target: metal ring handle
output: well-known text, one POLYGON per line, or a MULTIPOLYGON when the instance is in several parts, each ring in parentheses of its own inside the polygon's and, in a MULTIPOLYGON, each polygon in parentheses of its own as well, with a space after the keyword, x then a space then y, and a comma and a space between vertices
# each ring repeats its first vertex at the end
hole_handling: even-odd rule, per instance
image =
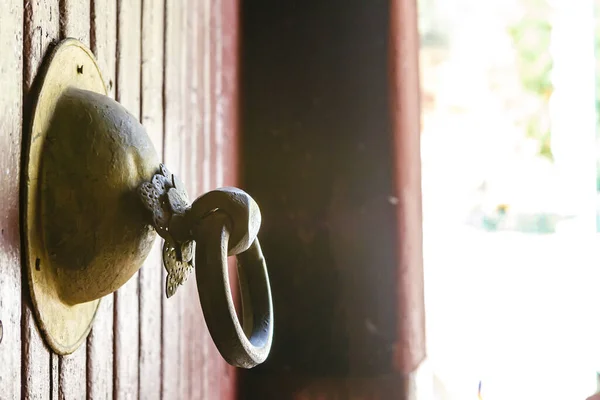
POLYGON ((195 257, 197 285, 205 320, 211 336, 223 358, 232 365, 244 368, 251 368, 265 361, 270 351, 273 333, 273 310, 270 286, 264 257, 258 239, 254 238, 253 242, 246 251, 236 254, 242 303, 243 326, 238 320, 231 292, 227 261, 231 222, 226 213, 216 210, 202 219, 202 223, 197 225, 198 229, 193 232, 196 248, 195 257))

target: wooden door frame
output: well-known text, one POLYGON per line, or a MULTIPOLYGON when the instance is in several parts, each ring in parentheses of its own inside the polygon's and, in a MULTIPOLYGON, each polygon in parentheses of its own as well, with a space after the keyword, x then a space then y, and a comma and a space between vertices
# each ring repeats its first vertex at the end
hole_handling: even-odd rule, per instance
POLYGON ((271 357, 264 366, 242 373, 240 398, 285 399, 412 399, 418 394, 420 377, 425 373, 425 332, 423 279, 420 136, 417 5, 415 0, 369 1, 289 2, 284 5, 268 0, 242 4, 241 132, 244 166, 243 184, 262 206, 264 221, 261 239, 272 279, 276 327, 271 357))

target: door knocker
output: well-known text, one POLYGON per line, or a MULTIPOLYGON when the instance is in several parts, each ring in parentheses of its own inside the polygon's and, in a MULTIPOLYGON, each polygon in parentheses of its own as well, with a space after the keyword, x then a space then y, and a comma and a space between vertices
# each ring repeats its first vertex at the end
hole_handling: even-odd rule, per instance
POLYGON ((265 361, 270 350, 273 332, 273 307, 266 265, 257 236, 261 222, 260 208, 246 192, 236 188, 222 188, 211 191, 191 202, 181 181, 162 164, 142 125, 118 103, 107 96, 106 87, 91 51, 76 39, 65 39, 51 52, 43 71, 31 121, 31 132, 23 170, 24 236, 29 285, 38 325, 46 342, 58 355, 70 354, 80 346, 89 333, 101 298, 121 287, 141 266, 149 252, 157 232, 163 239, 163 265, 167 272, 165 287, 166 297, 172 297, 191 272, 195 271, 202 310, 211 336, 224 359, 233 365, 250 368, 265 361), (227 256, 237 257, 241 292, 243 324, 237 318, 230 290, 227 263, 227 256))

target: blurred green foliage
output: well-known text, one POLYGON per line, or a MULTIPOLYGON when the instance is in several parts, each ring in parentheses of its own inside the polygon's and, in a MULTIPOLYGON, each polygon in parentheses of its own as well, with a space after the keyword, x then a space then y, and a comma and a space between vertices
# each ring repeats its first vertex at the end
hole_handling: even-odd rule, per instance
MULTIPOLYGON (((512 39, 517 56, 522 87, 539 98, 542 110, 547 110, 548 101, 553 90, 551 78, 551 72, 553 64, 549 49, 551 36, 550 7, 547 0, 520 0, 525 11, 523 17, 509 28, 509 33, 512 39)), ((541 155, 551 158, 550 137, 549 125, 544 123, 547 113, 542 112, 532 115, 527 124, 527 135, 538 140, 541 155)), ((600 132, 600 72, 600 58, 596 56, 596 63, 595 68, 596 74, 595 85, 596 97, 595 101, 596 115, 596 133, 600 132)), ((600 55, 600 0, 594 0, 595 32, 595 54, 600 55)), ((597 158, 597 173, 596 183, 597 191, 600 191, 600 159, 597 158)))
POLYGON ((550 7, 547 0, 520 0, 524 15, 509 27, 508 32, 512 40, 517 57, 518 71, 522 86, 525 90, 539 99, 539 111, 531 115, 525 123, 526 131, 528 136, 537 140, 539 145, 539 154, 552 160, 552 155, 550 143, 550 130, 548 121, 548 102, 553 90, 551 75, 553 63, 550 51, 550 45, 552 26, 550 22, 550 7))

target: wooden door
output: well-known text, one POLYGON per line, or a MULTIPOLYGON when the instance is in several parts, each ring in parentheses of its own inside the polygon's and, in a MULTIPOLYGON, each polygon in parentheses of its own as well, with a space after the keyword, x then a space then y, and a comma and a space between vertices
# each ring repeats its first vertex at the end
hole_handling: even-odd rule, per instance
POLYGON ((222 360, 210 338, 203 320, 193 273, 183 290, 168 301, 163 295, 164 275, 160 262, 159 241, 138 274, 116 293, 104 298, 87 343, 70 356, 60 357, 50 351, 41 338, 34 318, 23 268, 20 228, 20 186, 22 145, 29 134, 26 129, 31 107, 31 95, 40 66, 49 50, 61 39, 73 36, 88 45, 97 57, 111 97, 117 99, 144 124, 159 153, 171 170, 181 175, 193 197, 214 187, 236 184, 237 2, 232 0, 3 0, 0 11, 0 238, 0 399, 232 399, 235 395, 235 371, 222 360))

